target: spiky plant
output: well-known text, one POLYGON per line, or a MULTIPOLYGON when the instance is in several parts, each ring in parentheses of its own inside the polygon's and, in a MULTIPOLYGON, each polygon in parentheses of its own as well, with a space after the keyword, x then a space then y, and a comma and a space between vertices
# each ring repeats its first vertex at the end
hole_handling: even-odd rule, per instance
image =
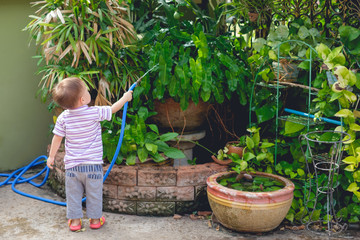
POLYGON ((39 86, 39 93, 44 101, 51 90, 56 83, 69 76, 77 76, 87 82, 90 88, 97 90, 96 104, 105 104, 112 94, 112 91, 116 92, 125 87, 126 81, 120 79, 123 72, 126 71, 129 61, 124 62, 122 58, 129 44, 133 43, 136 38, 136 34, 132 25, 127 19, 127 6, 123 1, 109 0, 82 0, 78 1, 70 0, 48 0, 31 3, 35 6, 39 7, 35 14, 30 16, 31 20, 24 30, 29 31, 31 38, 35 40, 35 44, 38 46, 39 72, 42 76, 39 86))

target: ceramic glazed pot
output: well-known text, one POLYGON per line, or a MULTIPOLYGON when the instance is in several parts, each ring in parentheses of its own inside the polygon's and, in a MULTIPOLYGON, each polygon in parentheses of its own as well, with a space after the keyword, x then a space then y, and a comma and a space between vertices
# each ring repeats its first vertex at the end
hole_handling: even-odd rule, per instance
POLYGON ((226 227, 241 232, 265 232, 273 230, 275 228, 282 222, 289 210, 293 199, 294 184, 290 180, 273 174, 257 172, 250 174, 254 176, 261 176, 270 178, 279 181, 284 184, 284 188, 276 191, 266 192, 248 192, 240 191, 228 188, 221 185, 217 182, 218 178, 235 174, 235 172, 222 172, 210 176, 207 180, 207 191, 210 207, 220 223, 226 227))

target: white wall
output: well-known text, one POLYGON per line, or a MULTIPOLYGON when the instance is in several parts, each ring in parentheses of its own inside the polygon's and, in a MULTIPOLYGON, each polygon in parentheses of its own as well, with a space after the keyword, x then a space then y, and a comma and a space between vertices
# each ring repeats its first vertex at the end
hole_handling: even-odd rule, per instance
POLYGON ((47 104, 42 104, 39 98, 35 98, 40 75, 34 75, 37 69, 36 60, 31 58, 35 53, 35 48, 34 43, 29 48, 29 33, 22 30, 30 20, 29 15, 34 13, 35 9, 30 6, 30 0, 0 0, 0 172, 17 168, 25 165, 40 155, 46 155, 47 146, 50 142, 51 138, 49 134, 49 126, 52 120, 51 114, 47 110, 47 104))

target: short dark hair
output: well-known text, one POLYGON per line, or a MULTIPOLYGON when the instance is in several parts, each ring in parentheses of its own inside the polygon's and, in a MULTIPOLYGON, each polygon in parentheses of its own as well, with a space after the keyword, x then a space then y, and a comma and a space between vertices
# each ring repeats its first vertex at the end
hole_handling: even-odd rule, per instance
POLYGON ((65 109, 71 109, 75 108, 78 101, 81 96, 82 91, 83 89, 83 85, 82 80, 76 77, 70 77, 64 79, 58 83, 52 91, 52 96, 54 101, 59 105, 65 109))

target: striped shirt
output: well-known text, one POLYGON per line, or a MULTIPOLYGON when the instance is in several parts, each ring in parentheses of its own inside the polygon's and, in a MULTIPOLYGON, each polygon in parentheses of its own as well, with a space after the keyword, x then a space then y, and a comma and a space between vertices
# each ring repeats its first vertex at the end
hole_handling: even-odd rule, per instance
POLYGON ((99 106, 89 107, 87 104, 78 108, 66 110, 61 113, 57 119, 53 132, 54 134, 65 138, 65 158, 64 156, 65 170, 81 164, 103 164, 103 148, 100 121, 107 120, 111 120, 112 114, 111 106, 99 106))

